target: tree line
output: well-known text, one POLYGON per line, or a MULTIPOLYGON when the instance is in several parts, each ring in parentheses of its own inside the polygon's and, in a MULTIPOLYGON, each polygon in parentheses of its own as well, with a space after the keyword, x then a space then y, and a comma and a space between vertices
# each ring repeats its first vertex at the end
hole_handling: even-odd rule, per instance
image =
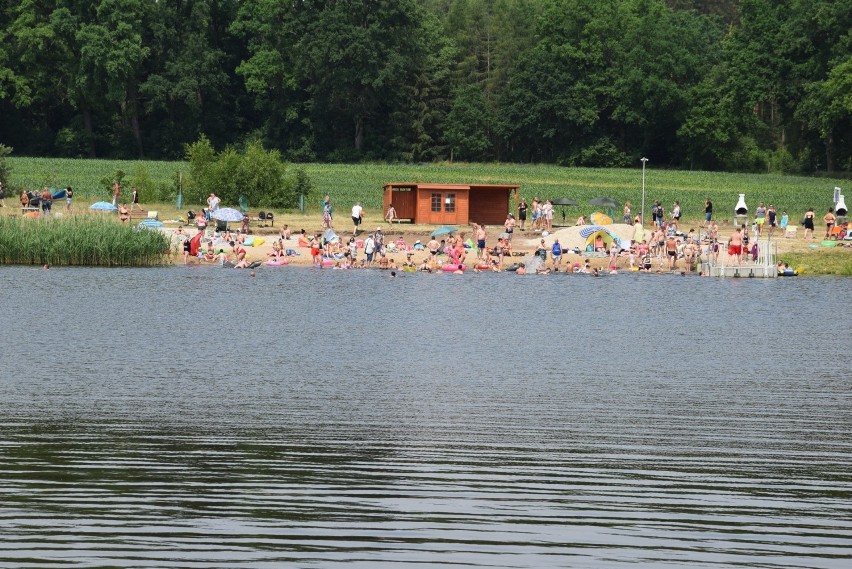
POLYGON ((24 155, 172 159, 186 156, 187 146, 205 136, 215 148, 240 147, 259 142, 291 161, 514 161, 600 167, 635 166, 640 156, 652 156, 655 166, 715 170, 793 172, 852 171, 852 0, 89 0, 0 0, 0 141, 24 155))

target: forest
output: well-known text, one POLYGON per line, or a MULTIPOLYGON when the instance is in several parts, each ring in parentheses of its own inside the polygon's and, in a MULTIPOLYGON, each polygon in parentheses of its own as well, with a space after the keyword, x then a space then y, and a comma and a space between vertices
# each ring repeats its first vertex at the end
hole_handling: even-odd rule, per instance
POLYGON ((815 174, 852 172, 852 0, 90 0, 0 0, 0 141, 20 156, 183 159, 189 145, 205 136, 217 150, 259 143, 293 162, 370 162, 424 163, 443 161, 530 163, 598 167, 633 167, 646 155, 657 168, 815 174))

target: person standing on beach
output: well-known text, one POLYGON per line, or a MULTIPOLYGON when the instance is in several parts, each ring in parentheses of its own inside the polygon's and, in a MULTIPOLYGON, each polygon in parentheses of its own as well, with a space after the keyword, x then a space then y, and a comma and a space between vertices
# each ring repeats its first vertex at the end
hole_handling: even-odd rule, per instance
POLYGON ((137 188, 134 185, 132 188, 132 197, 130 209, 132 212, 135 208, 141 211, 142 209, 139 203, 139 193, 137 188))
POLYGON ((71 186, 66 187, 66 193, 65 197, 66 201, 66 211, 70 211, 72 207, 73 194, 73 190, 71 186))
POLYGON ((677 243, 673 235, 667 238, 665 242, 665 247, 669 262, 669 269, 673 271, 675 268, 677 260, 677 243))
POLYGON ((547 200, 542 207, 542 211, 544 218, 544 223, 546 231, 552 231, 552 224, 554 208, 553 204, 551 200, 547 200))
POLYGON ((313 265, 321 267, 322 261, 320 252, 321 250, 321 246, 320 233, 315 234, 310 243, 310 246, 313 265))
POLYGON ((221 202, 220 198, 214 193, 211 193, 207 200, 208 207, 208 211, 214 212, 218 209, 221 202))
POLYGON ((361 202, 357 202, 352 208, 351 215, 353 222, 353 236, 357 236, 358 230, 361 223, 363 215, 363 209, 360 203, 361 202))
POLYGON ((777 213, 773 204, 770 204, 767 210, 767 217, 769 228, 769 234, 770 238, 773 235, 775 227, 777 226, 777 213))
POLYGON ((712 221, 713 206, 712 202, 709 197, 705 199, 704 206, 705 220, 701 227, 704 227, 708 223, 712 221))
POLYGON ((520 224, 520 230, 524 232, 525 226, 525 222, 527 217, 527 213, 528 207, 524 197, 522 198, 518 207, 518 220, 520 224))
POLYGON ((439 249, 440 244, 438 242, 433 236, 427 244, 426 247, 429 252, 430 264, 432 269, 436 268, 439 249))
POLYGON ((129 219, 129 211, 127 207, 126 203, 122 203, 118 211, 119 215, 119 218, 122 223, 126 223, 129 219))
POLYGON ((396 220, 396 211, 392 203, 389 206, 385 216, 386 221, 390 224, 392 225, 394 220, 395 218, 396 220))
POLYGON ((671 214, 671 218, 673 222, 678 223, 681 217, 681 207, 678 201, 674 201, 671 214))
POLYGON ((623 214, 623 223, 629 225, 631 222, 631 209, 630 202, 626 201, 624 205, 623 214))
POLYGON ((41 195, 41 204, 43 215, 48 215, 51 213, 52 203, 52 195, 50 189, 47 187, 45 187, 41 195))
POLYGON ((370 266, 372 263, 375 250, 375 241, 373 237, 373 234, 369 234, 366 239, 364 243, 364 249, 366 257, 366 265, 370 266))
POLYGON ((728 244, 728 256, 735 256, 738 265, 741 265, 741 258, 744 246, 742 231, 739 227, 729 239, 728 244))
POLYGON ((824 217, 824 221, 826 225, 826 230, 825 239, 829 239, 831 233, 836 221, 836 216, 835 216, 833 207, 830 207, 827 213, 824 217))
POLYGON ((475 223, 473 225, 477 248, 477 258, 484 261, 486 249, 486 230, 484 225, 479 225, 475 223))
POLYGON ((507 240, 511 241, 514 229, 516 222, 513 215, 509 213, 505 222, 504 225, 506 237, 507 240))
POLYGON ((803 225, 805 230, 804 235, 804 239, 813 239, 814 225, 814 217, 815 215, 812 207, 808 209, 803 220, 803 225))
POLYGON ((373 238, 375 245, 375 251, 379 256, 384 254, 384 235, 381 227, 377 227, 376 231, 373 238))
POLYGON ((117 207, 119 202, 120 194, 120 185, 118 181, 115 181, 113 187, 112 205, 117 207))
POLYGON ((554 239, 554 242, 551 248, 551 254, 553 269, 557 271, 560 266, 561 268, 561 263, 563 251, 558 239, 554 239))
POLYGON ((763 201, 761 201, 755 211, 755 217, 754 221, 757 226, 757 235, 760 236, 763 226, 766 220, 766 213, 767 211, 763 201))

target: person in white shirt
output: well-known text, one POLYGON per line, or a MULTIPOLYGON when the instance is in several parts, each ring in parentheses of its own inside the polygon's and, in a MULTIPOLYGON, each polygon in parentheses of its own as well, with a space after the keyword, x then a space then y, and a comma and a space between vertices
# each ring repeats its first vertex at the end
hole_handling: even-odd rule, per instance
POLYGON ((364 249, 366 256, 366 263, 368 266, 372 264, 374 252, 375 252, 375 242, 371 233, 367 238, 364 243, 364 249))
POLYGON ((356 236, 358 232, 358 228, 361 223, 363 215, 363 209, 359 201, 352 207, 352 211, 351 213, 354 227, 353 230, 353 236, 356 236))
POLYGON ((207 200, 208 206, 208 211, 216 211, 218 208, 221 201, 215 193, 211 193, 207 200))

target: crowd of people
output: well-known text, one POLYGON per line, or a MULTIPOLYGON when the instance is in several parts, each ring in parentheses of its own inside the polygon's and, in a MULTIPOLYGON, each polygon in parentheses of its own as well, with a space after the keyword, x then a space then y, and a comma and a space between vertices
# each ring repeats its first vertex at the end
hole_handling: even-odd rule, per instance
MULTIPOLYGON (((308 249, 312 266, 338 269, 374 268, 410 271, 465 270, 501 272, 508 269, 519 274, 561 272, 603 274, 603 270, 591 266, 589 261, 563 263, 566 254, 585 255, 597 258, 611 274, 623 269, 638 271, 680 271, 687 273, 697 270, 701 262, 741 265, 759 258, 757 240, 763 236, 784 235, 789 224, 789 214, 784 210, 779 214, 773 204, 760 203, 754 213, 751 229, 744 225, 734 228, 725 242, 720 236, 719 227, 713 216, 713 205, 710 199, 704 201, 704 218, 700 225, 683 232, 680 227, 682 208, 676 200, 667 213, 659 200, 652 203, 650 227, 644 226, 640 215, 633 215, 630 204, 624 203, 622 220, 633 224, 632 239, 605 239, 601 234, 583 250, 578 247, 567 248, 555 237, 549 244, 543 237, 533 253, 536 263, 512 263, 514 230, 548 232, 552 230, 553 205, 551 201, 534 198, 530 207, 523 198, 518 204, 517 215, 509 213, 497 236, 483 224, 472 222, 470 231, 459 231, 408 244, 402 236, 395 240, 388 239, 382 227, 361 236, 365 210, 359 202, 352 206, 352 236, 339 236, 333 230, 333 209, 330 196, 323 198, 322 231, 308 234, 304 229, 292 236, 288 225, 281 229, 265 257, 274 264, 285 264, 287 258, 301 255, 299 248, 308 249)), ((226 231, 211 240, 196 254, 201 261, 237 267, 249 267, 244 244, 249 228, 244 226, 237 232, 226 231)), ((208 231, 209 215, 219 207, 219 198, 211 194, 206 208, 195 219, 200 232, 208 231)), ((807 239, 813 238, 813 209, 809 209, 803 220, 807 239)), ((831 236, 836 219, 831 208, 824 218, 827 237, 831 236)), ((391 223, 397 219, 392 204, 385 212, 384 221, 391 223)), ((585 218, 577 220, 585 225, 585 218)))

